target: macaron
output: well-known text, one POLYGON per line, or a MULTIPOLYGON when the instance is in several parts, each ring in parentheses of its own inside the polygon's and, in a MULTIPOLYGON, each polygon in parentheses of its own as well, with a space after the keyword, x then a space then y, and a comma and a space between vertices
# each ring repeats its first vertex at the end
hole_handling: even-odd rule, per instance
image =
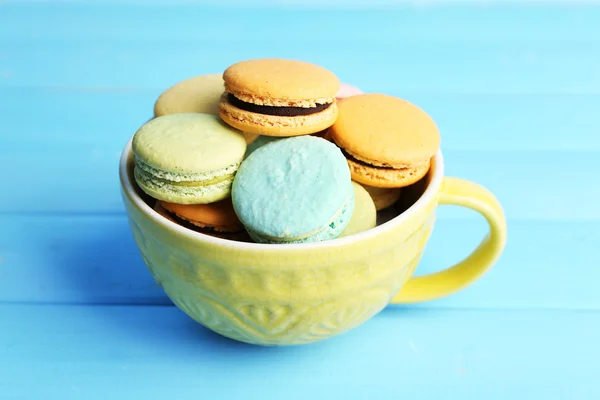
MULTIPOLYGON (((268 143, 279 140, 283 139, 284 137, 258 135, 253 141, 248 143, 246 154, 246 158, 254 151, 258 148, 268 143)), ((327 139, 325 135, 326 135, 326 130, 310 135, 314 136, 327 139)))
POLYGON ((426 175, 430 168, 430 161, 440 147, 440 135, 434 120, 419 107, 405 100, 385 94, 360 94, 343 99, 339 103, 339 117, 329 131, 330 137, 342 150, 347 158, 353 180, 369 186, 387 188, 403 187, 417 182, 426 175))
POLYGON ((254 142, 260 135, 256 134, 249 133, 247 132, 243 132, 243 134, 246 140, 246 142, 248 145, 254 142))
POLYGON ((172 222, 177 223, 174 218, 167 210, 163 208, 160 201, 156 201, 156 202, 153 208, 156 212, 165 218, 171 221, 172 222))
MULTIPOLYGON (((336 100, 339 101, 347 97, 364 93, 358 88, 352 85, 342 82, 341 81, 340 88, 336 96, 336 100)), ((329 128, 322 131, 312 135, 318 136, 330 141, 331 139, 329 133, 329 128)))
POLYGON ((374 203, 368 192, 359 184, 355 182, 352 182, 354 192, 355 204, 352 216, 347 226, 340 236, 341 237, 350 236, 376 227, 377 217, 377 211, 374 203))
POLYGON ((199 113, 183 113, 160 116, 144 124, 133 136, 132 147, 135 162, 134 175, 136 182, 143 191, 155 199, 180 204, 202 204, 214 202, 229 197, 234 175, 243 159, 246 149, 246 141, 241 132, 223 123, 218 116, 199 113))
POLYGON ((232 199, 234 210, 250 235, 256 242, 277 244, 317 242, 336 238, 344 231, 352 216, 354 208, 354 193, 346 160, 340 150, 332 143, 314 136, 300 136, 273 141, 255 150, 241 165, 235 177, 232 188, 232 199))
POLYGON ((218 115, 220 98, 224 89, 224 84, 221 73, 196 76, 180 81, 167 89, 158 97, 154 105, 154 117, 170 114, 192 112, 218 115))
POLYGON ((247 147, 245 157, 246 158, 253 152, 257 149, 271 142, 283 139, 283 137, 279 137, 259 135, 259 136, 255 137, 257 138, 247 145, 247 147))
POLYGON ((398 201, 401 195, 402 189, 400 188, 382 188, 365 185, 363 185, 364 188, 368 193, 371 197, 376 207, 377 211, 382 210, 392 205, 398 201))
POLYGON ((287 59, 268 58, 242 61, 229 66, 223 73, 225 91, 222 96, 220 106, 220 116, 228 124, 242 131, 270 136, 294 136, 310 134, 324 130, 333 124, 337 117, 336 95, 340 86, 339 80, 334 73, 320 66, 310 63, 287 59))
POLYGON ((357 87, 344 82, 340 82, 340 87, 337 94, 336 93, 336 98, 338 101, 343 99, 349 97, 360 94, 363 94, 362 90, 357 87))
POLYGON ((242 240, 247 241, 249 238, 243 226, 234 212, 230 197, 217 202, 206 204, 201 204, 185 205, 160 201, 157 202, 157 208, 162 209, 161 214, 166 215, 173 221, 198 232, 217 237, 234 240, 242 240))

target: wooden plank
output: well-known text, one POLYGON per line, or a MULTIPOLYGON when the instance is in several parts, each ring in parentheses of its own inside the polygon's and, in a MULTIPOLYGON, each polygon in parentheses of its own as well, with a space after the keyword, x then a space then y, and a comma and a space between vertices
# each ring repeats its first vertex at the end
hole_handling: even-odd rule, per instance
MULTIPOLYGON (((426 4, 419 0, 374 0, 368 3, 360 0, 331 0, 327 2, 316 0, 257 0, 252 4, 260 7, 273 6, 284 8, 292 7, 297 10, 311 9, 322 10, 342 10, 347 8, 353 10, 387 10, 399 7, 418 8, 444 8, 450 11, 469 9, 494 6, 496 10, 504 6, 514 7, 516 5, 522 10, 534 7, 539 8, 542 4, 545 10, 554 9, 572 11, 573 6, 588 6, 598 4, 600 0, 580 0, 574 3, 567 0, 525 0, 517 2, 510 0, 428 0, 426 4)), ((174 0, 167 2, 163 0, 3 0, 2 6, 8 6, 24 4, 34 4, 38 5, 49 4, 56 6, 68 5, 72 7, 83 6, 87 7, 94 6, 118 5, 125 6, 174 6, 178 7, 185 6, 203 6, 211 8, 236 6, 234 7, 250 8, 245 0, 174 0)))
POLYGON ((4 105, 0 113, 0 148, 33 147, 38 146, 64 153, 68 149, 76 149, 83 144, 96 146, 98 149, 107 146, 120 146, 144 123, 153 116, 153 105, 161 91, 145 90, 66 90, 58 88, 49 89, 43 88, 5 88, 0 91, 0 104, 4 105), (31 114, 35 108, 36 117, 32 119, 31 114))
MULTIPOLYGON (((533 94, 514 95, 504 94, 411 94, 400 91, 393 94, 407 99, 427 111, 437 123, 442 135, 444 150, 496 151, 501 150, 525 151, 560 150, 600 150, 599 119, 596 111, 600 108, 600 94, 573 95, 533 94)), ((123 141, 152 116, 154 102, 163 89, 112 89, 6 88, 0 91, 0 104, 4 104, 0 121, 0 147, 43 144, 44 148, 64 152, 65 147, 76 148, 82 143, 99 146, 121 146, 123 141), (36 118, 31 118, 32 107, 35 103, 36 118)))
MULTIPOLYGON (((326 2, 315 0, 257 0, 250 5, 242 1, 231 7, 232 0, 187 0, 166 2, 162 0, 130 0, 40 1, 4 1, 1 6, 6 23, 0 27, 0 39, 18 36, 20 40, 42 37, 48 39, 58 38, 71 40, 94 39, 101 37, 125 40, 138 39, 172 39, 179 40, 189 38, 189 32, 199 32, 203 29, 216 31, 221 21, 212 17, 226 14, 233 21, 239 22, 240 31, 251 28, 262 36, 261 40, 271 40, 275 35, 261 35, 270 32, 269 28, 243 16, 252 10, 267 20, 274 16, 285 16, 284 20, 270 20, 274 27, 288 27, 280 32, 297 31, 306 26, 307 19, 320 27, 342 28, 347 20, 360 20, 364 24, 374 24, 374 18, 379 22, 378 29, 361 31, 358 39, 366 42, 382 38, 382 34, 397 33, 402 37, 409 36, 417 40, 424 38, 446 41, 489 41, 509 39, 516 41, 594 41, 594 35, 599 29, 594 19, 600 12, 599 1, 580 2, 575 5, 566 1, 540 4, 524 2, 487 1, 483 4, 476 0, 471 4, 467 1, 430 1, 426 4, 410 0, 383 0, 366 3, 359 0, 334 0, 326 2), (162 18, 165 29, 146 29, 145 21, 152 21, 162 18), (114 21, 114 29, 106 30, 102 24, 107 17, 114 21), (30 27, 20 25, 18 21, 25 18, 33 23, 30 27), (203 17, 203 26, 197 25, 197 12, 203 17), (66 18, 73 18, 68 25, 60 24, 66 18), (295 13, 289 13, 286 7, 293 5, 295 13), (507 21, 511 22, 511 29, 505 29, 507 21), (34 8, 26 3, 37 3, 34 8), (331 20, 333 13, 338 17, 331 20), (177 17, 178 25, 172 17, 177 17)), ((239 39, 234 30, 221 29, 219 39, 239 39)), ((306 34, 317 33, 305 29, 306 34)))
MULTIPOLYGON (((19 216, 1 215, 0 223, 0 302, 70 303, 85 304, 171 304, 162 291, 152 280, 138 253, 125 217, 116 215, 82 216, 19 216)), ((600 309, 600 293, 597 289, 597 283, 600 279, 600 252, 597 245, 600 241, 600 221, 563 221, 515 220, 508 220, 509 238, 505 253, 494 268, 477 282, 458 294, 433 302, 421 304, 424 308, 543 309, 600 309)), ((461 259, 473 249, 487 230, 482 219, 464 219, 446 218, 441 214, 417 273, 422 274, 442 269, 461 259)))
POLYGON ((600 79, 597 74, 600 64, 597 44, 581 43, 568 43, 559 48, 557 44, 516 44, 510 42, 494 45, 483 42, 465 43, 424 43, 383 41, 356 49, 354 43, 336 42, 325 43, 317 46, 299 43, 292 49, 288 43, 299 39, 285 36, 265 46, 248 41, 227 47, 207 39, 185 42, 140 43, 101 41, 91 47, 86 43, 65 42, 54 45, 29 43, 7 44, 0 79, 0 86, 34 86, 98 88, 163 88, 173 81, 201 73, 222 71, 230 64, 244 59, 266 57, 274 55, 317 63, 332 70, 344 81, 361 83, 363 89, 370 92, 441 93, 453 94, 470 93, 551 93, 600 94, 600 79), (119 69, 105 68, 106 59, 119 64, 119 69), (203 48, 201 52, 188 51, 190 47, 203 48), (27 46, 28 52, 21 52, 22 46, 27 46), (43 61, 45 68, 36 68, 43 61), (334 53, 330 49, 334 46, 338 49, 334 53))
POLYGON ((307 346, 279 348, 261 348, 227 340, 200 327, 174 307, 0 306, 0 320, 4 322, 0 334, 0 391, 7 398, 82 399, 104 399, 151 398, 160 393, 179 399, 218 398, 293 399, 341 397, 349 399, 448 398, 501 400, 506 398, 593 399, 600 396, 596 373, 600 350, 596 340, 600 335, 600 312, 550 311, 483 311, 387 309, 363 325, 339 337, 307 346))
MULTIPOLYGON (((169 5, 160 0, 56 1, 0 1, 0 224, 0 398, 35 399, 225 398, 296 399, 314 398, 441 399, 600 398, 598 375, 600 324, 599 264, 600 208, 598 113, 600 84, 600 7, 508 5, 454 6, 375 0, 379 9, 364 10, 367 2, 302 0, 302 8, 287 8, 298 0, 263 0, 249 8, 234 0, 223 3, 177 0, 169 5), (411 99, 433 114, 442 130, 448 174, 476 180, 493 190, 504 204, 509 220, 509 239, 505 254, 485 277, 457 295, 412 307, 391 306, 363 326, 328 342, 295 348, 261 349, 226 340, 198 326, 170 303, 145 269, 129 232, 118 192, 117 163, 122 147, 136 128, 150 116, 152 103, 160 91, 176 81, 200 73, 217 71, 240 59, 275 55, 316 62, 334 70, 341 79, 371 91, 386 92, 411 99)), ((461 259, 486 231, 481 217, 444 207, 417 274, 434 271, 461 259)))
POLYGON ((172 6, 104 5, 40 5, 32 9, 26 5, 10 4, 4 6, 0 28, 0 86, 17 86, 163 88, 170 82, 205 71, 218 71, 240 59, 270 56, 297 58, 318 63, 332 69, 344 80, 363 83, 364 90, 415 93, 600 93, 600 48, 598 44, 600 7, 521 7, 513 5, 463 8, 400 6, 377 10, 298 10, 294 12, 267 6, 261 9, 208 7, 197 4, 172 6), (248 17, 250 11, 270 22, 262 24, 248 17), (324 29, 306 29, 306 20, 320 27, 324 29), (107 63, 118 64, 120 68, 106 68, 107 63), (347 29, 359 25, 361 30, 347 29), (240 36, 239 32, 253 32, 240 36), (235 30, 222 27, 235 26, 235 30), (25 18, 28 24, 19 23, 25 18))

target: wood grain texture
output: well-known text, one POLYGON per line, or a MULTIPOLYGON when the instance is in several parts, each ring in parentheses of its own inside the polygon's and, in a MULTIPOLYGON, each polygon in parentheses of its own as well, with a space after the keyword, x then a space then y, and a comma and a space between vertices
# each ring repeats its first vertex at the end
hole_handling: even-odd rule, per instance
POLYGON ((397 307, 384 311, 362 326, 329 341, 307 346, 280 348, 260 348, 229 341, 198 326, 175 307, 147 307, 9 306, 0 306, 0 321, 13 321, 9 328, 0 330, 0 388, 5 398, 48 399, 106 399, 151 398, 160 393, 177 399, 220 398, 277 399, 329 398, 333 396, 350 399, 378 398, 383 399, 413 398, 426 399, 455 398, 476 400, 538 397, 550 400, 569 398, 594 399, 600 395, 595 372, 600 354, 599 346, 588 346, 600 337, 600 315, 596 312, 414 310, 397 307))
POLYGON ((219 71, 239 59, 276 55, 316 62, 334 70, 345 81, 361 83, 365 90, 410 93, 600 93, 600 49, 594 45, 597 36, 600 7, 590 5, 585 7, 514 5, 467 6, 402 4, 374 10, 306 9, 292 10, 265 5, 255 6, 220 7, 208 4, 154 4, 148 5, 83 3, 22 5, 12 3, 1 5, 4 23, 0 27, 0 86, 163 88, 169 83, 198 73, 219 71))
MULTIPOLYGON (((0 399, 129 399, 134 397, 231 398, 463 399, 599 399, 600 276, 600 177, 600 2, 486 2, 259 0, 249 5, 239 0, 210 1, 118 0, 4 0, 0 8, 0 399), (454 296, 409 308, 392 306, 358 329, 322 344, 286 349, 260 349, 225 340, 198 326, 171 304, 151 278, 130 235, 119 193, 117 169, 121 149, 137 128, 151 116, 154 101, 161 91, 178 81, 198 74, 218 72, 239 59, 268 56, 288 57, 315 62, 334 70, 340 79, 368 91, 394 94, 414 102, 432 115, 440 127, 447 174, 477 181, 492 190, 504 205, 508 220, 508 245, 498 264, 478 282, 454 296)), ((486 226, 474 212, 444 206, 417 274, 432 272, 457 261, 476 245, 486 226)))
MULTIPOLYGON (((471 94, 407 93, 397 90, 394 94, 413 102, 432 116, 441 131, 444 151, 596 151, 600 150, 596 110, 600 109, 600 94, 471 94)), ((161 93, 161 89, 113 89, 5 87, 0 92, 0 104, 4 104, 3 117, 0 121, 0 137, 5 146, 11 146, 43 144, 64 152, 82 144, 93 144, 99 149, 119 146, 152 116, 153 103, 161 93), (28 117, 35 108, 36 118, 28 117)))

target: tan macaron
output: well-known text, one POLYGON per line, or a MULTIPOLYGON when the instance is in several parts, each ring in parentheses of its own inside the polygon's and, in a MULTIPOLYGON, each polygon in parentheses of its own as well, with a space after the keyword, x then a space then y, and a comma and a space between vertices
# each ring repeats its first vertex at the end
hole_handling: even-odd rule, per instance
POLYGON ((409 102, 393 96, 382 94, 360 94, 343 99, 339 103, 339 117, 330 130, 331 139, 342 149, 348 161, 353 180, 365 185, 383 188, 399 188, 415 183, 426 175, 430 167, 430 161, 440 147, 440 136, 435 122, 423 110, 409 102))
MULTIPOLYGON (((196 76, 177 83, 166 90, 159 96, 154 105, 154 117, 170 114, 193 112, 219 115, 219 104, 224 88, 224 83, 222 77, 222 73, 196 76)), ((251 143, 256 139, 257 135, 243 131, 247 144, 251 143)))
POLYGON ((179 82, 164 91, 157 99, 154 106, 154 117, 170 114, 192 112, 213 114, 214 115, 219 115, 219 106, 220 98, 223 92, 224 84, 221 74, 207 74, 190 78, 179 82))
POLYGON ((271 136, 295 136, 320 132, 333 124, 337 117, 336 95, 340 86, 339 79, 330 71, 320 66, 301 61, 269 58, 243 61, 232 65, 223 72, 225 91, 222 96, 220 106, 220 116, 228 124, 245 132, 271 136))

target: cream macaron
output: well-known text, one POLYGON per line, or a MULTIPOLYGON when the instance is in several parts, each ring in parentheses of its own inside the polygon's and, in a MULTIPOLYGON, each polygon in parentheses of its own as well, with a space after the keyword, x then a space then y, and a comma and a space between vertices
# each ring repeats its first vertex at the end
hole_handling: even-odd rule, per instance
POLYGON ((213 73, 192 77, 181 81, 170 87, 160 94, 154 105, 154 117, 170 114, 194 112, 199 113, 206 113, 215 115, 219 115, 219 107, 220 97, 223 92, 224 84, 221 73, 213 73))
MULTIPOLYGON (((154 105, 154 117, 179 113, 203 113, 215 115, 219 116, 219 107, 220 99, 224 89, 224 84, 221 73, 201 75, 186 79, 179 82, 170 87, 160 94, 154 105)), ((242 132, 248 144, 253 142, 258 136, 247 132, 242 132)))

